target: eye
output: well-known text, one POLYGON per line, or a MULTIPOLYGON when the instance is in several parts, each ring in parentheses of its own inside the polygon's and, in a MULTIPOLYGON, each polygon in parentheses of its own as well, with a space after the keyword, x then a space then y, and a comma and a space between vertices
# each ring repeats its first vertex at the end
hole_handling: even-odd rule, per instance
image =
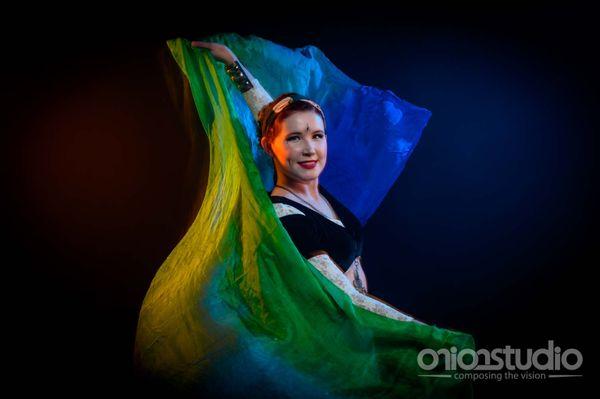
POLYGON ((289 142, 292 141, 298 141, 295 139, 299 139, 301 138, 297 135, 289 137, 285 140, 289 142))
POLYGON ((321 133, 318 133, 314 135, 315 138, 322 139, 325 137, 325 134, 321 133))

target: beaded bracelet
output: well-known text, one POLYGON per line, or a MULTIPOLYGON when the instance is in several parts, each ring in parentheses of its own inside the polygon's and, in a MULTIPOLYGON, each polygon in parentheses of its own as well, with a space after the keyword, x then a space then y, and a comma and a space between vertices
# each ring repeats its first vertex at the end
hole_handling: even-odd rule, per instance
POLYGON ((237 60, 232 63, 226 66, 225 70, 240 91, 244 93, 254 87, 248 78, 240 64, 237 60))

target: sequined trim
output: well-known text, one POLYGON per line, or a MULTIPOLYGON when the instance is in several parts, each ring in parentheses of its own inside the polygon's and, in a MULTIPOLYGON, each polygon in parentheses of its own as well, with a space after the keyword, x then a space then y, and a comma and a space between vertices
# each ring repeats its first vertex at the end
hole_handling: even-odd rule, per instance
POLYGON ((258 114, 261 109, 268 104, 273 101, 272 97, 270 95, 262 86, 257 79, 250 78, 253 88, 243 93, 244 98, 250 108, 255 120, 258 121, 259 119, 258 114))
MULTIPOLYGON (((274 203, 275 210, 279 218, 287 215, 296 214, 300 214, 305 216, 305 213, 290 205, 281 203, 274 203)), ((324 216, 329 220, 345 228, 345 227, 342 221, 324 216)))
POLYGON ((367 294, 364 294, 356 290, 356 289, 342 271, 331 259, 327 254, 319 254, 308 259, 311 264, 321 272, 324 276, 347 294, 351 299, 354 305, 382 316, 401 321, 412 321, 421 323, 412 317, 401 312, 387 304, 367 294))
POLYGON ((274 203, 273 205, 275 209, 276 213, 279 218, 281 218, 288 215, 299 214, 305 216, 305 214, 301 211, 294 207, 290 205, 281 203, 274 203))

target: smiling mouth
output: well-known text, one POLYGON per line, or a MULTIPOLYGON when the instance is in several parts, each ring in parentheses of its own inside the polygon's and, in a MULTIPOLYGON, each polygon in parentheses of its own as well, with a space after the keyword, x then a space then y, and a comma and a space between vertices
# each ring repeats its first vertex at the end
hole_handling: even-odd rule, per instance
POLYGON ((316 159, 311 161, 307 161, 299 162, 297 163, 302 167, 306 169, 311 169, 315 167, 317 163, 316 159))

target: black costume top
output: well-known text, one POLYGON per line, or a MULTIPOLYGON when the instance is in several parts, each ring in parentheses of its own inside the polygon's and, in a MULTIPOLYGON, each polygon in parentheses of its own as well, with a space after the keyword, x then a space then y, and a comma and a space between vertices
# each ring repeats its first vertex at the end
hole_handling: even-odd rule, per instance
POLYGON ((359 221, 343 204, 338 201, 319 184, 319 192, 327 199, 342 222, 344 227, 340 225, 309 207, 289 198, 281 196, 271 196, 271 202, 276 203, 288 204, 305 214, 294 214, 281 216, 280 220, 301 254, 308 259, 314 251, 326 251, 333 260, 345 271, 349 268, 356 257, 362 254, 363 238, 363 231, 359 221))

